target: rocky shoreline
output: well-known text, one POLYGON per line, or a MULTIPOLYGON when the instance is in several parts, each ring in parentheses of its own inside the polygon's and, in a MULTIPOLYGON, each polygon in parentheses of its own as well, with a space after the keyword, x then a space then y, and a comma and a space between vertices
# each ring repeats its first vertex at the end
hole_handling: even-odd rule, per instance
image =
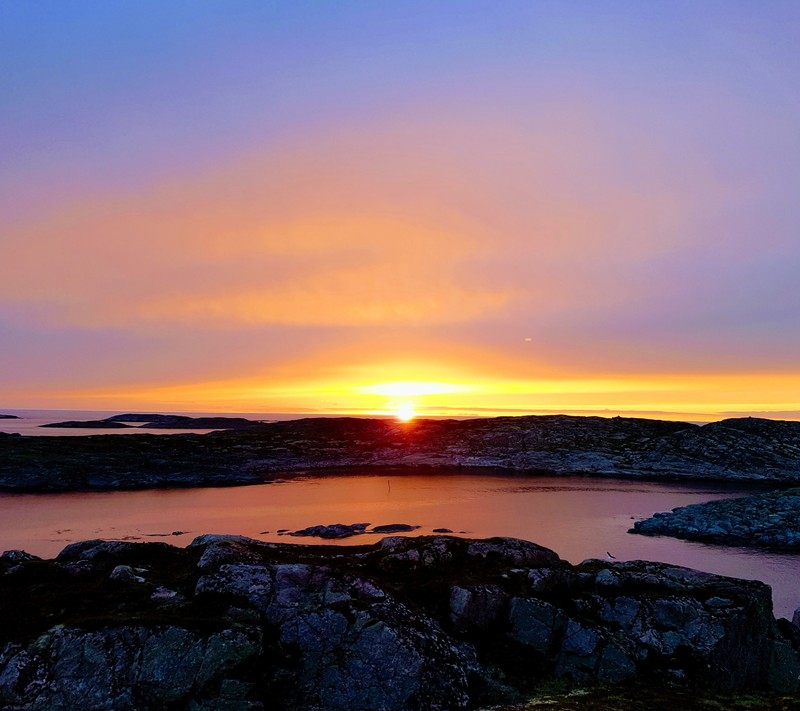
POLYGON ((488 418, 471 420, 418 420, 407 423, 381 419, 341 418, 316 418, 268 423, 206 434, 145 435, 105 435, 66 437, 27 436, 0 433, 0 490, 26 492, 239 485, 268 482, 287 473, 358 467, 484 467, 530 473, 782 483, 800 482, 800 423, 746 418, 725 420, 700 427, 694 424, 632 418, 608 418, 555 415, 488 418))
POLYGON ((647 519, 635 522, 630 532, 645 535, 665 535, 688 540, 736 546, 762 547, 774 550, 800 551, 800 487, 732 499, 724 499, 676 508, 669 512, 658 513, 647 519))
POLYGON ((731 579, 659 563, 588 561, 573 567, 548 549, 517 539, 472 540, 443 536, 385 538, 375 545, 347 548, 263 543, 237 536, 203 535, 183 550, 163 543, 88 541, 68 545, 56 559, 44 561, 17 550, 0 556, 0 605, 5 619, 0 631, 0 708, 118 711, 172 708, 259 710, 270 708, 325 711, 462 709, 523 700, 548 679, 619 684, 644 681, 650 688, 766 689, 792 694, 800 687, 800 628, 773 617, 769 587, 759 582, 731 579))

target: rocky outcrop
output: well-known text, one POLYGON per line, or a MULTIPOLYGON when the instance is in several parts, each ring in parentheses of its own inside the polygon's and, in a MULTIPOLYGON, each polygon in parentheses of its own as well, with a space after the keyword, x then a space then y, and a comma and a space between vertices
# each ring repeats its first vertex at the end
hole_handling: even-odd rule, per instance
POLYGON ((0 419, 20 419, 18 416, 6 414, 0 414, 0 419))
POLYGON ((800 551, 800 487, 745 497, 719 500, 676 508, 669 512, 660 512, 647 519, 636 522, 630 532, 646 535, 666 535, 683 539, 738 546, 758 546, 777 550, 800 551))
POLYGON ((692 424, 630 418, 575 417, 559 415, 490 418, 471 420, 421 420, 404 423, 388 420, 352 418, 317 418, 271 423, 252 423, 243 429, 169 437, 151 436, 24 437, 0 434, 0 490, 37 491, 226 485, 269 481, 280 473, 338 468, 377 467, 490 467, 505 470, 537 473, 732 480, 800 481, 800 423, 738 418, 700 427, 692 424))
POLYGON ((379 525, 369 529, 370 523, 338 524, 316 525, 295 531, 286 533, 286 535, 297 537, 316 537, 324 539, 338 539, 347 538, 358 535, 371 534, 381 534, 405 532, 412 532, 421 526, 401 523, 379 525))
POLYGON ((556 677, 612 683, 633 680, 692 684, 721 689, 769 687, 790 692, 798 688, 800 636, 790 622, 773 620, 768 586, 655 563, 590 561, 572 567, 548 549, 517 539, 470 540, 448 537, 386 538, 374 545, 348 548, 269 544, 237 536, 203 535, 184 550, 163 544, 91 541, 69 546, 55 560, 43 561, 18 555, 0 557, 0 605, 5 619, 0 631, 0 708, 114 710, 172 708, 366 710, 459 709, 517 700, 542 680, 556 677))

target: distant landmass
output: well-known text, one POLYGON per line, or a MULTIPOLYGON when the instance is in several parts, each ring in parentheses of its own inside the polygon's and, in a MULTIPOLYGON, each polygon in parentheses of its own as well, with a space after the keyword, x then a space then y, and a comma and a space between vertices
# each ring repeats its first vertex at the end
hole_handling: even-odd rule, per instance
POLYGON ((0 419, 20 419, 18 416, 5 414, 0 414, 0 419))
MULTIPOLYGON (((355 467, 488 467, 528 473, 800 483, 800 423, 752 418, 730 419, 702 426, 692 424, 636 418, 608 418, 559 415, 503 417, 468 420, 418 420, 406 423, 383 419, 341 418, 314 418, 267 423, 238 418, 193 418, 141 415, 161 429, 191 420, 191 427, 234 425, 229 431, 175 436, 30 437, 0 433, 0 488, 9 491, 54 491, 224 485, 269 482, 279 473, 355 467)), ((133 415, 120 415, 100 422, 122 425, 133 415)))
POLYGON ((44 424, 39 427, 52 428, 68 428, 115 429, 128 428, 133 426, 146 429, 242 429, 258 427, 264 423, 239 417, 194 417, 178 415, 148 414, 129 414, 117 415, 100 420, 76 421, 68 421, 44 424), (138 425, 132 425, 128 423, 142 423, 138 425))

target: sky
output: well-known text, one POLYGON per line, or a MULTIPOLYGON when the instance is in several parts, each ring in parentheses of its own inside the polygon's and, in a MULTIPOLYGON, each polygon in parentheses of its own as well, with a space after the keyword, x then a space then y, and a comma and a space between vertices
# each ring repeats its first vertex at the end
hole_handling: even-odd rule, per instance
POLYGON ((567 412, 707 420, 743 414, 800 420, 800 2, 688 0, 318 1, 40 0, 0 2, 0 408, 463 415, 567 412))

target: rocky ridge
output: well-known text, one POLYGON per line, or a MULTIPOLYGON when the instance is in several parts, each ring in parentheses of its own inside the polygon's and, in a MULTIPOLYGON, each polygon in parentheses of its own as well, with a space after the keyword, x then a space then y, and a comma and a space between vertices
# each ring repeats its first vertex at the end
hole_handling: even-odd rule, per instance
POLYGON ((277 708, 326 711, 459 709, 520 699, 545 678, 618 683, 635 679, 725 689, 760 687, 792 692, 798 690, 800 629, 772 617, 769 587, 757 582, 730 579, 657 563, 588 561, 573 567, 549 550, 518 539, 469 540, 450 537, 386 538, 374 545, 348 548, 270 544, 235 536, 203 535, 184 550, 161 543, 87 541, 70 545, 54 560, 43 561, 19 551, 0 556, 0 607, 5 617, 0 637, 0 705, 3 709, 117 711, 174 708, 233 710, 277 708))
POLYGON ((683 539, 737 546, 757 546, 777 550, 800 551, 800 487, 745 497, 719 500, 680 507, 668 512, 660 512, 645 520, 636 521, 630 532, 646 535, 666 535, 683 539))
POLYGON ((261 424, 256 427, 204 434, 62 437, 25 437, 0 433, 0 489, 15 491, 57 491, 95 489, 127 489, 179 486, 232 485, 270 481, 279 473, 355 467, 489 467, 523 472, 706 479, 792 483, 800 481, 800 423, 742 418, 703 425, 632 418, 609 418, 556 415, 488 418, 471 420, 420 420, 404 423, 388 420, 352 418, 314 418, 261 424))

